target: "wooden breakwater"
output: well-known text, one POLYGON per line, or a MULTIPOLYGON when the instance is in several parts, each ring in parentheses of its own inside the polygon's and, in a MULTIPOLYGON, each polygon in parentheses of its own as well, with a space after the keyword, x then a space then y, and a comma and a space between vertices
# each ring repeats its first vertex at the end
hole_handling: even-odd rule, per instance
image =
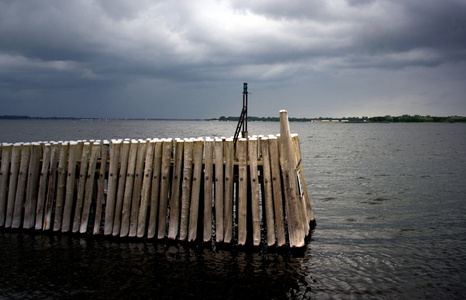
POLYGON ((315 221, 302 170, 299 137, 290 133, 287 111, 280 111, 280 135, 274 136, 241 138, 234 142, 232 138, 165 139, 53 142, 2 144, 0 151, 0 227, 15 229, 32 229, 45 231, 100 234, 122 237, 154 238, 161 239, 166 238, 184 241, 215 241, 219 243, 231 243, 260 245, 261 241, 268 245, 302 247, 315 221))

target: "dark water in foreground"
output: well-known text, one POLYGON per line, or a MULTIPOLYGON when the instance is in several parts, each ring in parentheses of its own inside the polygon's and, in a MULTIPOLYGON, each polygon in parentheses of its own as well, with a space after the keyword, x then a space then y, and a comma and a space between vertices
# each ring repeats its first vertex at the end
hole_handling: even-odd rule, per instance
MULTIPOLYGON (((278 253, 263 248, 252 251, 181 245, 167 245, 150 241, 126 241, 63 235, 45 235, 0 230, 0 298, 13 299, 35 298, 89 298, 222 299, 463 299, 466 295, 466 137, 466 124, 331 124, 291 123, 291 129, 300 135, 305 176, 317 219, 317 226, 307 247, 300 253, 278 253)), ((231 136, 237 124, 212 122, 132 121, 0 121, 0 142, 52 140, 171 137, 231 136)), ((250 134, 273 134, 279 132, 279 123, 249 123, 250 134)))

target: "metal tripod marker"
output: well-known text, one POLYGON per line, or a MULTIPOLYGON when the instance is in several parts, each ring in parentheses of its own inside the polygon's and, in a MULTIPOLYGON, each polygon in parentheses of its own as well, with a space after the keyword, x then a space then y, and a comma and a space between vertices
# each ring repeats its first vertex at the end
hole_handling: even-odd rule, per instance
POLYGON ((241 130, 242 134, 242 138, 247 138, 248 136, 247 121, 247 116, 248 96, 248 91, 247 82, 243 83, 243 106, 242 110, 237 126, 234 137, 234 143, 236 146, 236 142, 238 138, 240 130, 241 130))

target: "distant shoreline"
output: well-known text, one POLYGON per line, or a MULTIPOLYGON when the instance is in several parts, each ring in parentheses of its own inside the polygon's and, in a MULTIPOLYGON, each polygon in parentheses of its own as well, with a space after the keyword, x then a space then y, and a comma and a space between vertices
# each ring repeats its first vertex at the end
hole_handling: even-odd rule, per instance
MULTIPOLYGON (((306 118, 300 118, 290 117, 288 121, 292 122, 332 123, 466 123, 466 117, 462 116, 433 116, 409 115, 395 116, 385 115, 387 116, 366 117, 330 118, 332 117, 306 118)), ((34 117, 23 115, 5 115, 0 116, 0 120, 77 120, 96 120, 100 121, 117 120, 151 121, 227 121, 238 122, 239 118, 230 116, 228 117, 222 116, 218 118, 202 119, 183 119, 161 118, 88 118, 66 117, 34 117)), ((248 121, 252 122, 256 121, 269 122, 279 122, 279 117, 261 117, 249 116, 248 121)))

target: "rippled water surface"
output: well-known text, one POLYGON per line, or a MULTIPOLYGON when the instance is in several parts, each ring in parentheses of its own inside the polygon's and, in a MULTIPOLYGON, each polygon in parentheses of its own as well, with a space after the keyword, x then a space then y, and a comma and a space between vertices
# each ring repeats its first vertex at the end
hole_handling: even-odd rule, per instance
MULTIPOLYGON (((200 245, 167 245, 162 242, 121 241, 104 238, 94 238, 66 235, 46 235, 0 230, 0 298, 115 298, 132 297, 162 299, 393 299, 464 299, 466 291, 466 124, 335 124, 291 123, 291 129, 300 135, 304 172, 318 224, 306 249, 298 253, 278 252, 263 248, 252 250, 204 247, 200 245)), ((236 123, 197 121, 96 121, 0 120, 0 142, 127 138, 231 136, 236 128, 236 123)), ((279 132, 279 123, 249 123, 249 134, 274 134, 279 132)))

